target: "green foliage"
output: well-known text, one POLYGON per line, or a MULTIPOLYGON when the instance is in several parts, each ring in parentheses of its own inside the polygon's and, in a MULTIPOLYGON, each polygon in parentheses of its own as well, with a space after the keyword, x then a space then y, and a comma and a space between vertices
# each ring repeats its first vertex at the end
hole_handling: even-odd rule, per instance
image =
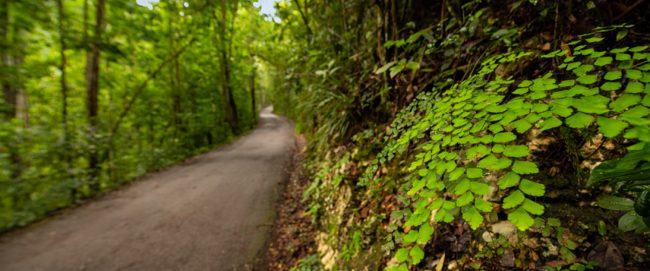
MULTIPOLYGON (((172 0, 156 1, 151 8, 140 6, 133 1, 106 1, 105 31, 101 37, 98 104, 98 116, 94 118, 95 125, 90 125, 87 113, 86 58, 90 41, 84 40, 85 34, 92 35, 94 20, 94 2, 89 0, 88 23, 84 26, 83 1, 63 1, 62 17, 53 1, 9 1, 8 27, 13 32, 0 38, 0 80, 18 89, 27 106, 14 114, 8 109, 13 101, 2 95, 0 133, 0 232, 25 225, 54 211, 122 185, 147 172, 162 168, 225 143, 255 125, 254 108, 251 98, 251 77, 254 66, 264 71, 266 63, 253 64, 255 49, 264 52, 266 44, 253 38, 263 39, 270 35, 272 22, 264 21, 250 1, 229 2, 227 13, 230 31, 220 38, 216 18, 218 5, 202 7, 196 3, 172 0), (239 123, 229 123, 225 113, 225 85, 231 89, 238 114, 239 123), (224 66, 217 59, 219 49, 230 47, 230 77, 226 85, 222 76, 224 66), (5 61, 10 56, 22 59, 20 64, 5 61), (97 153, 96 167, 91 166, 91 153, 97 153), (61 51, 67 60, 64 66, 61 51)), ((259 81, 258 91, 269 82, 259 81)))
POLYGON ((586 114, 581 112, 577 112, 577 113, 573 115, 565 120, 566 125, 572 128, 585 128, 592 124, 595 118, 591 115, 586 114))
MULTIPOLYGON (((467 221, 472 229, 478 229, 493 210, 482 197, 489 192, 489 187, 494 185, 485 178, 490 175, 496 176, 497 195, 502 195, 501 207, 508 213, 508 220, 517 226, 518 230, 526 230, 534 224, 534 217, 544 213, 544 205, 534 199, 545 195, 545 186, 533 180, 539 169, 535 161, 527 160, 530 154, 527 146, 522 145, 523 136, 532 129, 544 132, 565 127, 571 129, 586 129, 595 124, 599 132, 608 138, 637 138, 644 142, 649 142, 640 133, 649 126, 645 118, 648 114, 648 108, 638 103, 646 97, 644 81, 626 78, 631 82, 624 82, 623 73, 616 68, 626 57, 609 55, 617 53, 598 52, 583 47, 574 51, 573 61, 580 64, 571 66, 577 77, 567 78, 558 85, 554 73, 521 82, 513 93, 514 97, 508 99, 498 90, 513 85, 514 80, 496 77, 486 80, 492 72, 495 63, 505 63, 527 57, 525 53, 514 53, 490 58, 482 63, 482 67, 477 74, 451 87, 439 97, 422 95, 418 98, 432 103, 419 108, 422 117, 402 128, 379 156, 378 161, 389 161, 392 152, 403 149, 413 142, 423 141, 429 147, 410 164, 409 171, 418 171, 420 176, 433 176, 440 185, 433 188, 421 187, 409 194, 411 205, 411 218, 419 214, 434 213, 432 219, 435 223, 448 222, 458 217, 467 221), (432 204, 416 204, 421 197, 432 198, 432 204), (473 119, 458 121, 457 117, 469 112, 473 119), (604 78, 599 78, 593 70, 606 70, 604 78), (459 154, 451 159, 445 159, 448 153, 459 154), (422 139, 416 135, 429 134, 428 138, 422 139), (593 60, 595 67, 587 64, 593 60)), ((622 229, 638 229, 642 219, 632 211, 621 218, 622 229)), ((626 166, 622 171, 626 176, 625 181, 616 175, 617 180, 625 182, 628 186, 642 181, 629 175, 631 168, 626 166)), ((422 219, 407 219, 407 226, 430 227, 427 216, 422 219)), ((612 177, 595 170, 594 177, 599 180, 598 176, 612 177)), ((549 57, 567 57, 557 51, 549 57)), ((407 115, 399 115, 392 125, 405 121, 399 118, 407 115)), ((407 181, 403 186, 411 187, 407 181)), ((403 246, 410 247, 406 241, 403 246)), ((628 202, 627 208, 633 208, 628 202)))
MULTIPOLYGON (((547 148, 557 148, 554 143, 575 136, 586 142, 594 135, 604 133, 615 143, 633 144, 650 132, 644 123, 650 100, 646 95, 646 48, 638 47, 635 52, 610 47, 601 31, 621 31, 616 36, 621 39, 627 35, 627 26, 598 29, 599 34, 582 36, 565 47, 566 37, 561 31, 547 39, 547 32, 527 32, 527 26, 516 26, 518 19, 493 18, 494 14, 528 14, 519 7, 533 7, 525 1, 511 2, 496 9, 484 1, 426 3, 425 7, 443 10, 444 14, 425 12, 432 21, 440 15, 441 20, 432 24, 408 17, 421 2, 297 1, 305 4, 303 9, 290 5, 282 6, 282 28, 295 37, 285 55, 290 57, 277 92, 302 109, 293 113, 302 131, 306 131, 311 141, 317 186, 308 200, 322 204, 322 226, 330 229, 327 242, 335 251, 351 240, 340 232, 363 227, 367 243, 381 242, 384 252, 397 252, 388 270, 417 270, 419 251, 431 246, 430 229, 442 229, 445 223, 465 223, 481 232, 486 226, 506 217, 522 231, 528 230, 547 208, 544 183, 552 182, 548 170, 549 163, 540 163, 547 148), (529 48, 561 45, 562 50, 547 52, 538 57, 532 52, 519 52, 523 44, 529 48), (629 105, 624 94, 635 94, 641 98, 640 104, 629 105), (393 21, 391 4, 408 22, 393 21), (318 16, 306 16, 310 21, 303 20, 304 10, 319 10, 318 16), (334 166, 348 155, 352 156, 349 166, 334 166), (538 141, 554 138, 553 146, 538 146, 538 141), (334 186, 340 175, 344 175, 342 184, 334 186), (528 40, 518 40, 524 36, 535 37, 528 40)), ((540 7, 540 17, 554 21, 564 2, 529 1, 540 7)), ((569 265, 577 262, 568 243, 559 252, 569 265)), ((341 270, 363 269, 342 265, 341 270)))
POLYGON ((602 196, 597 202, 600 207, 616 211, 627 211, 619 220, 619 228, 624 231, 644 231, 650 228, 650 209, 650 180, 649 176, 650 170, 650 149, 645 141, 642 149, 630 151, 627 155, 619 159, 607 161, 603 163, 593 170, 589 183, 591 185, 603 182, 609 182, 614 188, 616 193, 624 195, 631 192, 636 194, 636 198, 634 201, 628 198, 611 196, 602 196))
POLYGON ((634 201, 630 199, 626 198, 610 196, 604 196, 600 198, 599 198, 597 202, 598 205, 602 207, 610 210, 621 211, 629 211, 633 210, 634 206, 634 201))
POLYGON ((320 271, 324 270, 324 269, 320 261, 320 258, 318 254, 313 254, 301 259, 300 259, 297 266, 291 268, 290 270, 293 271, 320 271))

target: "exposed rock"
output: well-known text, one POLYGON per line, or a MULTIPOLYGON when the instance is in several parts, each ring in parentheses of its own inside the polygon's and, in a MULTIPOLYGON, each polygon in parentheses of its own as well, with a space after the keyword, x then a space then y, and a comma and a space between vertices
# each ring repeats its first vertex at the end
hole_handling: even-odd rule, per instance
POLYGON ((588 260, 596 262, 600 269, 610 271, 619 270, 624 267, 624 260, 622 255, 617 246, 613 242, 606 240, 597 245, 592 251, 590 251, 587 257, 588 260))
POLYGON ((482 237, 485 242, 491 242, 494 238, 494 234, 490 232, 486 231, 484 233, 483 231, 482 237))
POLYGON ((515 260, 514 253, 511 248, 509 248, 505 250, 503 255, 501 257, 500 264, 504 267, 511 268, 515 266, 515 260))
POLYGON ((516 238, 516 235, 517 229, 515 225, 508 221, 501 221, 491 225, 491 230, 493 233, 497 233, 503 235, 509 240, 516 238))

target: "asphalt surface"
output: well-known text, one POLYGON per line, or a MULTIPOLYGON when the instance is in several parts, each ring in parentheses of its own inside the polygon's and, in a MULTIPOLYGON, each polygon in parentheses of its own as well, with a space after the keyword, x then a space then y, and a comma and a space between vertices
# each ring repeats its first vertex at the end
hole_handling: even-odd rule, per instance
POLYGON ((186 163, 146 177, 125 188, 111 193, 97 200, 21 230, 0 237, 0 270, 49 270, 228 270, 252 270, 264 245, 274 218, 274 204, 280 192, 281 184, 286 178, 294 146, 293 126, 286 119, 275 116, 268 107, 262 113, 259 127, 251 133, 235 142, 212 152, 196 157, 186 163))

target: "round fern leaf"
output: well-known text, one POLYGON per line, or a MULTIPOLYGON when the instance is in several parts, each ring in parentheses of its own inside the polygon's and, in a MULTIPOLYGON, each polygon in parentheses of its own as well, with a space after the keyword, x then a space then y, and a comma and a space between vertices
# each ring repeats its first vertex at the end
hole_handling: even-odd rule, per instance
POLYGON ((600 132, 606 137, 611 138, 615 137, 620 134, 623 130, 629 126, 629 124, 620 120, 603 117, 599 116, 597 119, 597 124, 598 122, 600 132))
POLYGON ((625 109, 629 107, 637 104, 641 101, 641 97, 639 95, 633 94, 628 94, 626 93, 619 97, 609 105, 612 110, 616 112, 621 112, 625 109))
POLYGON ((594 121, 594 117, 590 115, 582 113, 583 112, 577 112, 577 113, 570 117, 565 120, 565 122, 569 127, 579 129, 588 127, 594 121))

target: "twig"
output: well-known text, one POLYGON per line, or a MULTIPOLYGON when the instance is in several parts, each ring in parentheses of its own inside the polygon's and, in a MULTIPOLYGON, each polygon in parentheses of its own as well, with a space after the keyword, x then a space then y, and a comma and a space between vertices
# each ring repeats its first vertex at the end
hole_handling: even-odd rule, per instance
POLYGON ((626 16, 629 12, 633 10, 639 5, 645 1, 646 0, 639 0, 630 6, 622 13, 613 20, 616 21, 617 21, 621 19, 626 16))
POLYGON ((597 148, 593 152, 583 159, 584 160, 588 159, 592 156, 599 151, 606 141, 606 140, 603 139, 602 141, 597 148))

